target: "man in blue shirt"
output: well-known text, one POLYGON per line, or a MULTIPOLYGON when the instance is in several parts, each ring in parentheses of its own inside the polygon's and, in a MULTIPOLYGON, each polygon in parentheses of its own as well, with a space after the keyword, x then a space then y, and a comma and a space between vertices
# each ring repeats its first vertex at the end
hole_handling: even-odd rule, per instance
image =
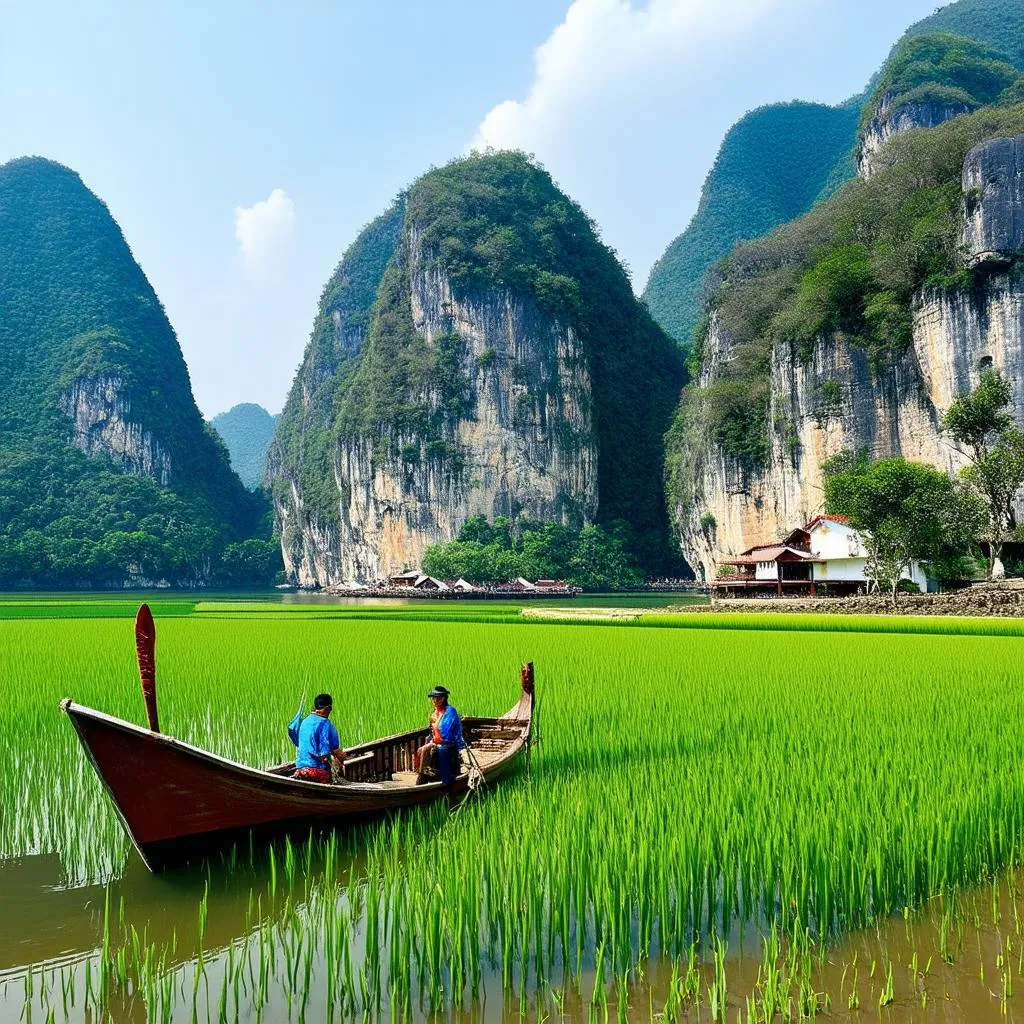
POLYGON ((333 705, 332 696, 322 693, 315 697, 313 712, 302 720, 298 733, 295 778, 324 783, 331 783, 331 759, 340 769, 346 753, 341 747, 339 735, 335 727, 329 720, 333 705))
POLYGON ((461 719, 456 709, 448 703, 449 691, 441 685, 434 687, 428 695, 434 706, 430 719, 431 736, 429 742, 417 749, 413 766, 420 774, 418 783, 429 781, 432 774, 439 773, 443 784, 450 786, 459 772, 460 751, 466 747, 462 731, 461 719))

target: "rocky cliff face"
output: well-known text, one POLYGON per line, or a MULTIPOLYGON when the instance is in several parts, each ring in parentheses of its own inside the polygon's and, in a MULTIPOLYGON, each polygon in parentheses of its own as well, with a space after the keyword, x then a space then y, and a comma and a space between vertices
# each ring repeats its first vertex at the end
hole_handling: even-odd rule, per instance
MULTIPOLYGON (((686 468, 693 501, 675 510, 685 557, 709 579, 719 559, 788 533, 822 510, 822 465, 840 451, 866 448, 873 457, 899 455, 953 472, 961 469, 964 459, 941 430, 941 418, 955 398, 976 386, 984 369, 997 368, 1014 387, 1016 421, 1024 425, 1024 272, 1011 255, 1019 250, 1020 218, 1024 210, 1019 191, 1019 156, 1024 137, 991 140, 972 150, 963 166, 967 213, 964 224, 965 259, 973 265, 990 263, 971 292, 921 292, 914 306, 912 344, 883 371, 873 372, 867 353, 839 336, 819 338, 808 357, 791 344, 775 345, 770 355, 769 455, 761 471, 748 472, 714 445, 692 447, 686 468)), ((699 383, 707 387, 735 355, 730 335, 716 316, 712 321, 699 383)))
MULTIPOLYGON (((541 315, 532 302, 507 290, 495 290, 471 299, 457 299, 444 272, 426 266, 415 225, 409 232, 408 288, 412 323, 429 348, 454 334, 461 340, 457 371, 468 384, 468 406, 440 442, 425 442, 414 432, 393 431, 383 445, 380 438, 343 438, 334 449, 333 483, 337 490, 337 522, 305 510, 300 481, 282 467, 289 489, 275 501, 281 528, 286 569, 302 586, 326 586, 348 581, 370 581, 418 564, 428 544, 453 539, 468 516, 479 514, 561 521, 573 510, 591 519, 596 511, 596 444, 593 434, 590 376, 576 332, 541 315)), ((431 409, 438 410, 440 395, 427 396, 431 409)))
POLYGON ((60 396, 59 407, 71 420, 72 428, 69 440, 74 446, 88 455, 101 455, 126 472, 150 476, 163 486, 169 486, 171 476, 171 459, 150 431, 131 419, 131 403, 126 394, 123 381, 116 377, 105 376, 96 378, 83 378, 75 381, 69 391, 60 396))
POLYGON ((896 136, 916 128, 933 128, 957 116, 970 112, 972 107, 965 103, 913 102, 894 105, 895 95, 888 92, 880 102, 870 120, 860 134, 857 153, 857 164, 860 177, 867 180, 887 165, 885 151, 890 140, 896 136))
POLYGON ((964 166, 963 185, 965 200, 965 226, 963 240, 967 266, 972 268, 985 264, 1005 267, 1021 254, 1024 247, 1024 137, 991 140, 976 147, 968 155, 964 166))
POLYGON ((462 159, 424 175, 393 209, 372 224, 349 250, 325 291, 310 341, 267 460, 287 571, 298 584, 311 587, 370 581, 419 564, 427 546, 456 538, 466 518, 475 515, 560 523, 577 528, 593 522, 623 530, 636 558, 653 572, 672 557, 662 483, 663 439, 685 378, 680 352, 634 297, 624 269, 597 237, 587 216, 521 153, 496 153, 462 159), (351 324, 367 327, 364 335, 345 333, 351 324))

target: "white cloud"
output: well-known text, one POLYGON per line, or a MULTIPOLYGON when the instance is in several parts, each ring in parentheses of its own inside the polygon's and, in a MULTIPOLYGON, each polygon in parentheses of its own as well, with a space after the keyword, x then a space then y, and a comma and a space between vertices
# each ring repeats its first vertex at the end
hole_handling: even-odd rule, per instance
POLYGON ((485 117, 471 146, 478 147, 536 149, 566 128, 578 127, 578 117, 604 93, 638 97, 671 81, 687 76, 687 66, 703 65, 711 53, 721 60, 723 42, 751 31, 763 15, 779 4, 777 0, 653 0, 643 9, 628 0, 575 0, 552 35, 535 51, 535 77, 525 101, 508 100, 495 107, 485 117))
POLYGON ((275 257, 290 241, 293 233, 295 218, 294 203, 282 189, 276 187, 267 198, 249 207, 236 207, 235 212, 235 233, 245 268, 257 273, 265 273, 272 267, 275 257))

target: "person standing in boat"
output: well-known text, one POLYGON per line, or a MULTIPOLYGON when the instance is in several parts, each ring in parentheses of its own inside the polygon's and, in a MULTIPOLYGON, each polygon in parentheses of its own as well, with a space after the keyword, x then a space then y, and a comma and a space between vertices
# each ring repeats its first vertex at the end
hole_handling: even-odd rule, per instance
POLYGON ((439 774, 443 785, 451 785, 459 771, 460 753, 466 746, 463 736, 461 719, 456 709, 448 701, 450 694, 445 687, 437 685, 427 694, 434 706, 429 720, 431 735, 430 740, 416 751, 414 759, 414 768, 419 774, 418 782, 429 781, 428 775, 439 774))
POLYGON ((313 711, 302 719, 295 742, 298 748, 294 778, 323 783, 332 782, 331 765, 332 759, 340 771, 346 752, 341 748, 339 735, 336 728, 329 720, 333 705, 332 695, 321 693, 315 697, 313 711))

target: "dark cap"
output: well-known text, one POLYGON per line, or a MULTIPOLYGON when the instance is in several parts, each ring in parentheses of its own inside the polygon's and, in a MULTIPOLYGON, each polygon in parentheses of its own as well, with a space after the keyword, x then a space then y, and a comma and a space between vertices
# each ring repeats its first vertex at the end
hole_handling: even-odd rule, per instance
POLYGON ((437 685, 426 695, 430 698, 447 698, 449 695, 449 691, 444 687, 440 685, 437 685))

